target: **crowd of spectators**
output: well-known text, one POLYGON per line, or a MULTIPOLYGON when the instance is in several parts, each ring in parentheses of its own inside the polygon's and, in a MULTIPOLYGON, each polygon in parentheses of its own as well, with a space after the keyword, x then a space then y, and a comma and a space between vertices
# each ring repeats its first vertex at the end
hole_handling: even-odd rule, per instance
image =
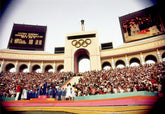
POLYGON ((7 72, 5 73, 1 73, 0 76, 0 89, 1 87, 0 93, 0 97, 16 97, 16 93, 18 90, 18 85, 20 86, 22 90, 21 91, 19 90, 21 93, 24 93, 24 90, 26 90, 27 96, 25 99, 36 98, 39 96, 37 95, 48 95, 53 98, 53 97, 56 98, 56 95, 61 94, 61 95, 66 93, 62 93, 62 90, 65 90, 61 88, 62 83, 63 84, 73 76, 75 75, 71 72, 47 73, 13 73, 7 72))
POLYGON ((79 83, 75 85, 76 91, 76 95, 79 96, 84 96, 102 94, 119 93, 128 92, 145 91, 158 92, 158 93, 162 92, 162 84, 165 77, 164 72, 165 69, 162 63, 158 63, 160 64, 154 64, 134 67, 130 67, 119 69, 111 69, 107 70, 95 71, 86 72, 83 74, 83 78, 80 78, 79 83))
POLYGON ((82 78, 79 79, 79 83, 72 85, 73 87, 72 88, 70 84, 67 88, 61 88, 62 83, 63 84, 75 74, 71 72, 53 73, 8 73, 10 72, 2 73, 0 75, 0 97, 15 97, 18 98, 18 96, 16 97, 16 93, 18 89, 18 88, 22 87, 21 94, 23 94, 25 90, 27 94, 25 98, 25 99, 36 98, 40 95, 46 95, 52 98, 55 98, 59 100, 65 100, 65 96, 69 96, 69 99, 71 96, 66 92, 71 91, 69 92, 74 93, 74 97, 77 96, 84 96, 93 95, 104 94, 121 93, 126 92, 147 91, 162 93, 162 85, 163 81, 165 78, 165 68, 163 63, 157 63, 155 64, 147 64, 143 66, 129 67, 112 69, 106 70, 94 71, 90 71, 82 73, 82 78))

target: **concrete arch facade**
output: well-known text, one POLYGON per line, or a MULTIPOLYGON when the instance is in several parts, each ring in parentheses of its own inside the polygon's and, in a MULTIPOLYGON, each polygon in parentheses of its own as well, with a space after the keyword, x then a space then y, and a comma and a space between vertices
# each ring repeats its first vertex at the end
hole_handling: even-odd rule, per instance
POLYGON ((157 62, 161 62, 160 61, 157 54, 156 49, 155 51, 147 52, 143 53, 144 57, 144 61, 146 58, 146 57, 150 56, 154 56, 155 57, 157 62))
MULTIPOLYGON (((4 67, 1 69, 6 72, 6 69, 7 65, 12 64, 13 64, 15 68, 15 63, 17 62, 10 60, 9 60, 4 63, 4 67)), ((1 65, 1 67, 2 67, 2 66, 1 65)))
POLYGON ((116 61, 115 64, 116 69, 118 66, 119 65, 124 65, 122 66, 126 67, 126 64, 124 60, 120 59, 116 61))
POLYGON ((112 67, 111 63, 109 61, 105 61, 101 64, 102 66, 102 70, 105 66, 109 66, 112 67))
POLYGON ((162 54, 162 58, 165 58, 165 52, 163 53, 162 54))
POLYGON ((13 68, 15 68, 15 65, 11 63, 8 63, 5 67, 5 71, 8 72, 13 68))
POLYGON ((64 66, 64 62, 60 61, 62 62, 58 62, 56 63, 56 67, 55 71, 58 72, 58 67, 62 65, 64 66))
POLYGON ((155 55, 149 55, 145 57, 145 62, 148 62, 146 61, 151 60, 157 63, 158 61, 155 55))
MULTIPOLYGON (((53 67, 51 68, 54 69, 54 66, 55 61, 43 61, 41 62, 42 65, 42 62, 43 62, 43 70, 42 72, 45 72, 46 71, 46 67, 49 66, 53 67)), ((54 72, 55 70, 52 71, 54 72)))
POLYGON ((50 65, 45 65, 44 70, 44 72, 47 72, 51 69, 53 69, 53 66, 49 64, 50 65))
POLYGON ((19 66, 18 72, 22 72, 26 69, 28 69, 28 66, 26 64, 22 64, 21 66, 20 64, 20 68, 19 66))
MULTIPOLYGON (((18 67, 17 65, 18 69, 17 67, 16 71, 19 72, 21 65, 26 65, 28 68, 28 61, 20 61, 22 60, 18 61, 16 59, 16 62, 18 62, 18 67)), ((16 64, 16 63, 15 62, 15 64, 16 64)))
POLYGON ((74 53, 74 72, 79 72, 79 62, 84 58, 86 58, 90 60, 90 54, 88 50, 87 49, 79 48, 81 49, 77 49, 74 53))
POLYGON ((111 58, 106 58, 102 60, 101 58, 101 67, 105 62, 109 62, 112 68, 112 62, 111 58))
POLYGON ((87 31, 83 31, 81 32, 69 34, 66 35, 65 44, 65 49, 64 58, 65 56, 64 65, 64 71, 71 71, 76 73, 79 70, 75 70, 77 65, 78 64, 75 64, 76 55, 75 53, 80 49, 87 50, 89 54, 90 62, 90 69, 93 70, 101 70, 101 64, 100 51, 99 44, 98 35, 97 31, 91 31, 85 32, 87 31))
MULTIPOLYGON (((130 66, 130 62, 132 58, 137 58, 140 62, 141 66, 145 64, 145 58, 149 55, 154 55, 158 63, 163 62, 163 58, 165 55, 165 35, 161 35, 146 39, 129 43, 126 43, 117 48, 112 49, 102 50, 99 47, 97 32, 79 32, 81 33, 67 35, 67 38, 71 36, 78 35, 91 34, 89 33, 96 34, 96 39, 92 38, 91 39, 91 44, 87 47, 83 48, 88 50, 90 54, 91 64, 92 69, 90 70, 101 69, 103 64, 106 61, 110 63, 112 68, 113 68, 117 67, 115 65, 118 60, 120 60, 124 61, 125 65, 125 66, 129 67, 130 66), (94 49, 97 47, 97 50, 94 49)), ((42 72, 45 72, 45 69, 47 65, 51 65, 53 68, 53 72, 56 72, 59 65, 63 65, 64 67, 64 71, 72 71, 74 72, 73 68, 75 67, 73 66, 74 60, 74 52, 79 49, 71 45, 72 40, 68 40, 70 41, 66 42, 65 47, 69 47, 65 50, 65 54, 51 54, 43 51, 30 51, 16 50, 12 50, 8 49, 0 50, 0 72, 5 72, 5 69, 8 64, 13 64, 16 70, 16 72, 19 72, 20 66, 24 64, 28 66, 28 72, 32 72, 32 67, 35 65, 39 65, 41 69, 42 67, 42 72), (69 49, 70 51, 66 50, 69 49)))
POLYGON ((129 66, 130 65, 134 62, 135 62, 139 64, 141 64, 140 59, 136 57, 132 57, 129 62, 129 66))
POLYGON ((60 72, 63 68, 64 70, 64 65, 62 64, 61 64, 57 66, 57 72, 60 72))

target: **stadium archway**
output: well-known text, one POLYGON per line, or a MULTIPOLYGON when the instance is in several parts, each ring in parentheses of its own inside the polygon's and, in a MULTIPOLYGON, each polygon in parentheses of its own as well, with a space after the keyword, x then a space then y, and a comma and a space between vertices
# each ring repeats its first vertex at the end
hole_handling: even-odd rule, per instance
POLYGON ((90 60, 89 51, 85 49, 80 49, 76 51, 74 55, 74 72, 77 73, 81 70, 79 69, 82 69, 81 72, 85 71, 89 71, 90 69, 90 60), (84 60, 82 59, 86 59, 86 61, 82 62, 80 62, 84 60), (83 67, 85 68, 82 68, 83 67))
POLYGON ((41 72, 41 70, 39 65, 34 65, 32 68, 32 72, 42 73, 41 72))
POLYGON ((57 68, 58 73, 59 72, 63 72, 64 70, 64 65, 59 65, 57 68))
POLYGON ((102 64, 102 69, 106 69, 106 70, 111 68, 111 64, 107 61, 102 64))
POLYGON ((148 55, 147 57, 146 55, 145 62, 147 64, 153 64, 157 63, 157 60, 155 56, 153 55, 148 55))
POLYGON ((45 68, 45 72, 53 72, 53 67, 51 65, 47 65, 45 68))
POLYGON ((131 67, 136 66, 140 66, 140 60, 139 59, 135 57, 136 58, 132 58, 129 63, 131 67))
POLYGON ((15 65, 11 63, 10 63, 6 65, 5 70, 7 72, 16 72, 15 65))
POLYGON ((27 66, 26 64, 22 64, 19 69, 19 72, 27 72, 28 67, 27 66))
POLYGON ((116 68, 124 68, 125 66, 125 62, 122 60, 118 60, 115 65, 116 65, 116 68))
POLYGON ((165 63, 165 51, 162 55, 162 59, 165 63))

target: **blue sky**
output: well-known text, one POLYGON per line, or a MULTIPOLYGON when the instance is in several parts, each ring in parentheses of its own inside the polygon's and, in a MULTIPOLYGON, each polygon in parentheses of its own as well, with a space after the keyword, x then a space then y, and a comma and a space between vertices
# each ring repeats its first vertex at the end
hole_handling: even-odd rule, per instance
POLYGON ((85 20, 85 31, 98 31, 99 43, 109 42, 113 42, 115 48, 123 44, 122 36, 119 21, 119 17, 151 6, 154 4, 148 0, 14 0, 7 8, 4 14, 0 19, 0 49, 6 49, 7 47, 12 28, 14 23, 23 24, 38 25, 42 25, 47 26, 47 33, 45 49, 46 52, 54 53, 54 47, 60 47, 65 45, 65 37, 67 33, 81 32, 80 20, 83 19, 85 20))

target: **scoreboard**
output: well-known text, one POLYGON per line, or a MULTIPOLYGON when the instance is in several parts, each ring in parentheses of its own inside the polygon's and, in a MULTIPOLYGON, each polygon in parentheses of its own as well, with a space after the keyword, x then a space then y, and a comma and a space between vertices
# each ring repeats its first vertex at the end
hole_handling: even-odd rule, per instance
POLYGON ((30 25, 20 24, 14 24, 13 27, 9 41, 8 46, 9 49, 13 49, 28 50, 44 50, 46 36, 46 32, 47 28, 46 26, 30 25))
POLYGON ((163 11, 159 8, 160 7, 156 5, 151 7, 150 7, 136 12, 125 15, 126 16, 119 17, 121 28, 122 33, 124 42, 129 42, 137 40, 139 40, 147 38, 152 38, 154 36, 162 34, 165 34, 165 16, 164 11, 163 11))

